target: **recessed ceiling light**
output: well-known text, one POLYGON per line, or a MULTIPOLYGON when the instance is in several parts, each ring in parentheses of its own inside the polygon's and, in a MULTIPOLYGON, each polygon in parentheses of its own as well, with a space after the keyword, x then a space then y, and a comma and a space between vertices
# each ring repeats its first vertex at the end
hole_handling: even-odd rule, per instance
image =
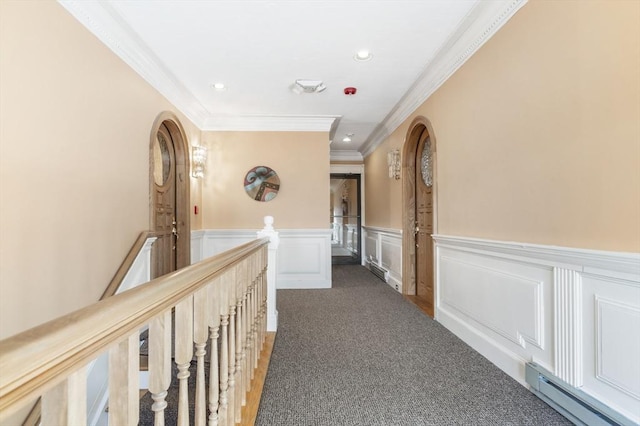
POLYGON ((216 90, 221 91, 226 89, 226 87, 224 83, 215 83, 211 86, 216 90))
POLYGON ((346 143, 353 141, 352 140, 352 136, 354 136, 354 134, 353 133, 349 133, 341 140, 346 143))
POLYGON ((371 59, 372 55, 370 51, 366 50, 360 50, 354 55, 354 59, 357 61, 367 61, 371 59))

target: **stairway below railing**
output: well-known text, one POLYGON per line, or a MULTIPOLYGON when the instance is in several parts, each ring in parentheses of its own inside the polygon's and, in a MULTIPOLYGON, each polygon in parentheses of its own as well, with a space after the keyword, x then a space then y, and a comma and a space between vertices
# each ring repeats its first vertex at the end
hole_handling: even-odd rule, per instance
MULTIPOLYGON (((241 409, 256 366, 267 328, 267 310, 276 308, 267 305, 268 287, 275 295, 275 282, 267 282, 268 269, 275 247, 267 236, 106 299, 0 342, 0 424, 41 395, 43 425, 87 424, 86 393, 87 389, 86 372, 89 363, 106 351, 109 355, 109 423, 117 425, 137 424, 139 416, 139 336, 141 330, 149 329, 149 390, 152 394, 156 425, 164 425, 167 390, 171 381, 172 359, 177 367, 176 377, 180 385, 177 424, 189 424, 188 378, 191 361, 194 355, 196 360, 195 401, 195 424, 233 424, 240 421, 241 409), (205 356, 209 359, 209 384, 205 383, 205 356), (175 319, 175 329, 172 334, 172 312, 175 319), (209 355, 205 351, 208 342, 211 349, 209 355)), ((275 241, 278 235, 270 229, 275 241)))

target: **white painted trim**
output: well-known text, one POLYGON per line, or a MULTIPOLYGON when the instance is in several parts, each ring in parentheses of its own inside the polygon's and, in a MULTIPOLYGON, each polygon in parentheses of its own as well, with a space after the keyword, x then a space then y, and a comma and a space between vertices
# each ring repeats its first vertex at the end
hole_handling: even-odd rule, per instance
POLYGON ((378 233, 382 234, 386 234, 399 237, 402 237, 402 233, 403 233, 402 229, 388 228, 379 227, 371 226, 363 226, 363 228, 369 231, 378 233))
POLYGON ((609 276, 613 273, 620 278, 631 279, 640 275, 640 253, 616 252, 543 245, 526 243, 501 241, 441 235, 436 234, 432 237, 440 247, 450 247, 471 252, 483 252, 489 251, 514 260, 523 260, 553 267, 559 267, 584 272, 609 276))
POLYGON ((355 161, 362 162, 364 158, 360 152, 355 150, 330 150, 330 161, 355 161))
MULTIPOLYGON (((302 115, 245 115, 241 116, 211 116, 206 118, 202 124, 201 130, 206 131, 296 131, 319 132, 329 132, 334 122, 339 116, 330 115, 326 116, 302 115)), ((327 144, 329 139, 327 135, 327 144)))
POLYGON ((640 357, 640 344, 630 342, 640 342, 640 253, 613 252, 439 235, 433 235, 436 245, 436 319, 451 331, 516 380, 525 385, 524 364, 529 361, 536 362, 567 383, 636 422, 640 422, 640 385, 640 372, 634 365, 640 357), (520 338, 521 330, 528 332, 520 338))
POLYGON ((408 118, 451 76, 525 4, 528 0, 503 0, 499 1, 479 1, 449 40, 440 50, 439 54, 434 58, 383 122, 378 125, 361 148, 364 158, 370 154, 394 131, 408 118))
MULTIPOLYGON (((214 116, 206 108, 162 63, 156 56, 131 29, 126 22, 108 2, 72 0, 57 0, 66 9, 91 32, 182 112, 201 130, 286 131, 330 131, 332 122, 341 116, 271 116, 267 115, 239 116, 214 116)), ((528 0, 495 0, 491 1, 479 1, 449 40, 395 107, 367 139, 361 150, 365 157, 372 152, 433 93, 517 12, 528 0)))
POLYGON ((146 81, 164 96, 196 125, 201 129, 206 119, 210 114, 207 110, 187 88, 178 81, 174 74, 170 72, 129 26, 126 22, 108 2, 100 1, 68 0, 57 0, 60 4, 101 41, 146 81))

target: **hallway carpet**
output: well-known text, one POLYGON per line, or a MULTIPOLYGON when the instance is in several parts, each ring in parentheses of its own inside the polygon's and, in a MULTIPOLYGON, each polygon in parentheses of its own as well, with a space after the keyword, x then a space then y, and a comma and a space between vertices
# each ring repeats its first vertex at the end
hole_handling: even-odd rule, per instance
POLYGON ((571 423, 508 376, 361 266, 333 266, 333 288, 325 290, 278 290, 279 327, 256 422, 258 426, 412 425, 567 425, 571 423))

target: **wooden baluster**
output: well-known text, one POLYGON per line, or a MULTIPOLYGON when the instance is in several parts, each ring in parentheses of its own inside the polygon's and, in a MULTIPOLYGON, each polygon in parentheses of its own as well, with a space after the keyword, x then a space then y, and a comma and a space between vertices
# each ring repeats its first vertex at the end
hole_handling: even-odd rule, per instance
MULTIPOLYGON (((236 356, 235 352, 236 340, 235 334, 236 322, 236 305, 229 305, 229 349, 228 353, 229 355, 229 379, 228 381, 229 385, 228 398, 229 402, 228 407, 228 421, 230 425, 235 424, 235 405, 236 401, 235 394, 236 389, 235 388, 236 381, 235 380, 235 360, 236 356)), ((233 286, 229 291, 235 294, 233 286)))
MULTIPOLYGON (((194 419, 195 426, 205 426, 206 422, 206 397, 205 366, 206 344, 209 337, 209 318, 210 304, 208 286, 207 286, 195 293, 194 298, 194 331, 195 353, 197 365, 196 376, 195 410, 194 419)), ((216 386, 218 385, 216 380, 216 386)))
POLYGON ((244 339, 245 343, 244 350, 244 361, 243 365, 244 377, 244 386, 243 405, 246 405, 246 394, 249 390, 250 384, 250 379, 253 362, 252 357, 252 338, 251 340, 252 330, 250 295, 252 281, 251 276, 251 265, 252 263, 249 257, 247 279, 245 287, 244 306, 245 315, 244 316, 244 322, 245 326, 244 331, 244 339))
POLYGON ((220 374, 221 366, 218 359, 218 342, 221 318, 220 300, 221 300, 220 294, 221 280, 218 278, 212 283, 207 286, 207 296, 209 300, 208 318, 208 322, 210 330, 210 364, 208 397, 209 403, 209 419, 208 417, 209 426, 216 426, 221 423, 218 411, 219 407, 220 389, 220 374))
POLYGON ((255 376, 255 368, 256 370, 260 349, 260 345, 258 339, 258 320, 256 299, 258 290, 258 279, 257 274, 259 263, 259 251, 253 254, 252 282, 251 295, 251 308, 252 326, 251 330, 252 334, 251 338, 252 342, 251 378, 252 381, 255 376))
POLYGON ((264 245, 262 252, 262 259, 261 282, 260 308, 261 326, 261 344, 265 344, 264 343, 266 336, 266 331, 268 319, 267 314, 268 316, 267 307, 268 285, 267 280, 268 256, 268 247, 264 245))
POLYGON ((168 389, 171 382, 171 312, 167 311, 152 319, 149 325, 149 391, 151 392, 153 401, 152 409, 155 413, 155 417, 154 422, 155 426, 164 426, 164 411, 167 406, 166 398, 168 389))
POLYGON ((86 366, 73 373, 60 383, 42 395, 42 404, 41 425, 77 425, 86 424, 87 420, 86 401, 87 401, 86 388, 86 366))
POLYGON ((246 262, 241 262, 238 266, 238 273, 235 290, 236 316, 235 315, 236 322, 235 339, 236 337, 235 347, 236 355, 235 359, 236 363, 235 370, 235 402, 234 409, 236 423, 240 422, 241 410, 243 399, 243 383, 242 356, 243 342, 242 335, 244 326, 242 322, 243 316, 243 308, 242 304, 243 290, 243 285, 246 280, 246 262))
POLYGON ((190 375, 189 369, 193 355, 193 296, 189 296, 175 306, 175 360, 178 370, 177 377, 179 381, 178 422, 179 426, 189 425, 188 379, 190 375))
POLYGON ((255 294, 254 293, 256 281, 255 280, 255 253, 250 258, 249 280, 249 284, 247 296, 248 316, 247 334, 248 332, 247 341, 247 386, 246 390, 248 393, 251 389, 252 380, 254 376, 254 368, 255 348, 256 344, 254 336, 255 326, 254 298, 255 294))
POLYGON ((249 263, 246 258, 241 264, 242 274, 238 283, 238 298, 237 305, 240 319, 238 322, 240 325, 238 329, 239 333, 237 340, 240 346, 235 349, 238 355, 237 361, 239 368, 237 374, 240 385, 238 392, 238 401, 242 401, 236 408, 236 422, 240 421, 240 415, 242 412, 242 406, 247 405, 247 399, 246 395, 247 389, 247 369, 246 365, 247 359, 247 283, 249 275, 249 263))
POLYGON ((131 336, 109 349, 109 423, 113 425, 134 425, 138 423, 139 419, 139 405, 140 345, 139 332, 136 330, 131 336))
POLYGON ((260 257, 258 266, 259 268, 256 283, 256 303, 257 326, 257 330, 258 352, 261 351, 263 344, 262 336, 263 320, 261 309, 262 291, 262 257, 260 257))
MULTIPOLYGON (((229 425, 228 404, 228 388, 229 370, 228 343, 229 339, 228 335, 229 315, 221 314, 221 325, 220 372, 220 396, 219 419, 219 425, 229 425)), ((224 303, 224 299, 221 299, 221 303, 224 303)))
POLYGON ((234 424, 233 408, 229 405, 232 398, 229 382, 232 372, 230 357, 231 350, 230 345, 230 323, 233 324, 230 317, 230 306, 231 290, 235 282, 235 268, 230 268, 222 277, 219 289, 220 293, 219 303, 220 303, 221 326, 220 371, 220 397, 219 420, 219 425, 230 425, 234 424))
POLYGON ((249 386, 249 391, 251 388, 251 383, 255 375, 255 366, 257 362, 257 351, 258 347, 257 336, 257 316, 255 300, 257 285, 257 273, 256 275, 258 259, 256 255, 260 252, 256 252, 252 256, 251 280, 252 282, 249 295, 250 295, 250 299, 251 335, 250 339, 251 347, 251 353, 250 368, 251 372, 249 386))
MULTIPOLYGON (((269 249, 266 245, 263 250, 264 250, 264 259, 263 282, 263 300, 262 302, 264 319, 263 330, 263 342, 265 338, 266 340, 266 335, 268 319, 267 320, 268 310, 267 302, 268 300, 268 275, 269 265, 268 267, 269 249)), ((274 273, 274 279, 278 277, 274 273)), ((275 287, 276 283, 274 281, 273 286, 275 287)), ((273 265, 273 269, 275 269, 275 265, 273 265)))

